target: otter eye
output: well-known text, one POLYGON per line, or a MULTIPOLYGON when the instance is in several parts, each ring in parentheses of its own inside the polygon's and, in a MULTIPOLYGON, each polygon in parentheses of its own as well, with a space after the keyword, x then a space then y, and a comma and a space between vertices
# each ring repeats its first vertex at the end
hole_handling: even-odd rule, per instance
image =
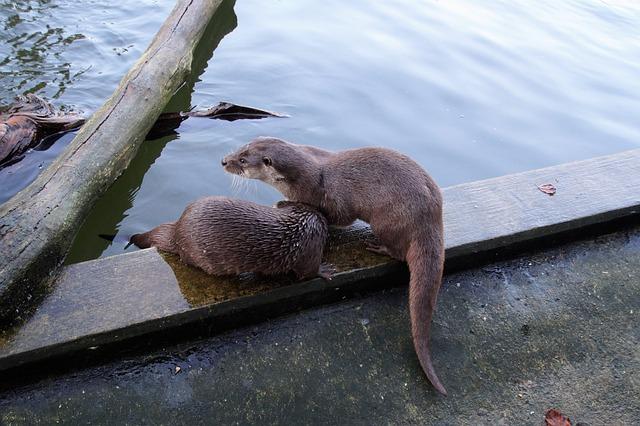
POLYGON ((242 158, 240 158, 239 161, 241 164, 245 164, 246 163, 246 159, 242 158))
POLYGON ((271 166, 272 164, 272 160, 268 157, 263 157, 263 163, 267 166, 271 166))

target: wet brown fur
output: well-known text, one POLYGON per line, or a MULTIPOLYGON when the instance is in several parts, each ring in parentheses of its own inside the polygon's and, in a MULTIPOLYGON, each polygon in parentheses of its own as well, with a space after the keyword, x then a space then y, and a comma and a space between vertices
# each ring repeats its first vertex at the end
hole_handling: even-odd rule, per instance
POLYGON ((164 251, 178 254, 183 262, 200 268, 212 275, 231 275, 250 272, 272 275, 283 274, 293 271, 299 279, 313 278, 319 274, 323 248, 328 234, 328 226, 325 218, 315 209, 300 203, 282 202, 275 208, 264 206, 250 202, 223 197, 203 197, 188 205, 179 219, 175 222, 163 224, 145 233, 132 236, 131 242, 141 248, 154 246, 164 251))
POLYGON ((346 226, 358 218, 367 222, 383 245, 369 248, 407 262, 410 270, 409 308, 414 346, 421 365, 430 381, 439 392, 446 395, 446 390, 439 380, 432 364, 429 346, 431 320, 434 312, 443 271, 444 249, 441 190, 428 174, 412 159, 395 151, 382 148, 364 148, 342 151, 334 153, 310 146, 296 145, 274 138, 258 138, 224 159, 222 164, 228 172, 250 178, 259 179, 274 186, 289 199, 318 207, 332 225, 346 226))

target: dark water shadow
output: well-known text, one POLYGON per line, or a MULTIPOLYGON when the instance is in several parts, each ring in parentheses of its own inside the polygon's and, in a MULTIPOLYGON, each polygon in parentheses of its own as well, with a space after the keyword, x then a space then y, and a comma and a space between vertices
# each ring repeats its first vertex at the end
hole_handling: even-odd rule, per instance
POLYGON ((77 132, 71 132, 69 133, 52 135, 44 139, 35 147, 29 150, 17 159, 17 161, 0 169, 0 204, 4 203, 35 180, 39 174, 55 160, 72 140, 77 132))
MULTIPOLYGON (((96 203, 78 233, 67 257, 65 263, 70 264, 97 258, 108 248, 111 242, 101 238, 96 234, 89 232, 82 232, 83 229, 100 229, 102 234, 117 234, 118 224, 123 220, 126 211, 132 207, 132 201, 141 184, 146 173, 160 156, 164 148, 169 142, 179 139, 179 134, 174 134, 143 143, 138 152, 125 171, 112 186, 96 203)), ((192 71, 184 83, 174 95, 166 106, 165 111, 188 111, 191 107, 191 99, 195 84, 200 81, 200 77, 205 71, 214 51, 224 37, 237 27, 237 18, 234 11, 235 0, 223 1, 207 28, 203 36, 194 51, 192 66, 192 71)))

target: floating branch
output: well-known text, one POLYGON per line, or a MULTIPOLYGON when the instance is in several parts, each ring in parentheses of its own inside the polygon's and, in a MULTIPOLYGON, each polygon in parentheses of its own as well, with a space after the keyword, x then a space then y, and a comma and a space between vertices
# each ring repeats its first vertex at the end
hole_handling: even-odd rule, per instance
POLYGON ((35 95, 29 94, 25 96, 18 97, 17 102, 8 107, 6 111, 0 115, 0 168, 21 160, 27 150, 35 147, 45 138, 56 133, 65 132, 78 128, 84 124, 86 119, 75 114, 66 114, 58 110, 54 106, 35 95))
MULTIPOLYGON (((10 105, 5 113, 0 114, 0 169, 23 159, 26 151, 37 146, 46 138, 55 134, 61 134, 79 128, 85 123, 86 119, 74 113, 65 113, 58 110, 51 104, 36 95, 31 94, 18 98, 16 103, 10 105)), ((286 115, 250 107, 237 105, 227 102, 220 102, 217 106, 206 109, 186 112, 161 113, 147 135, 147 139, 153 139, 171 134, 179 126, 181 122, 190 117, 198 117, 233 121, 241 119, 259 119, 269 117, 286 117, 286 115)))
POLYGON ((229 121, 233 121, 241 119, 260 119, 270 117, 287 117, 287 115, 245 106, 236 105, 228 102, 220 102, 217 106, 209 108, 205 110, 200 110, 185 112, 163 113, 158 118, 147 136, 147 139, 153 139, 170 134, 179 127, 180 123, 190 117, 196 117, 218 119, 229 121))

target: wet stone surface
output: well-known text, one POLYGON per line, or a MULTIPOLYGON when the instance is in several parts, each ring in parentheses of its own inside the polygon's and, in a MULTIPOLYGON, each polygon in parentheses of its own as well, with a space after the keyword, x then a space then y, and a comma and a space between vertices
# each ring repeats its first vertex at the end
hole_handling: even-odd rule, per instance
POLYGON ((0 424, 66 423, 133 424, 470 424, 541 424, 546 409, 557 408, 575 421, 590 424, 637 424, 640 420, 640 330, 637 323, 640 310, 640 227, 590 240, 447 276, 440 297, 432 342, 435 365, 450 395, 446 398, 437 395, 423 377, 413 352, 409 334, 405 287, 400 287, 288 316, 214 337, 42 380, 0 393, 0 424))

